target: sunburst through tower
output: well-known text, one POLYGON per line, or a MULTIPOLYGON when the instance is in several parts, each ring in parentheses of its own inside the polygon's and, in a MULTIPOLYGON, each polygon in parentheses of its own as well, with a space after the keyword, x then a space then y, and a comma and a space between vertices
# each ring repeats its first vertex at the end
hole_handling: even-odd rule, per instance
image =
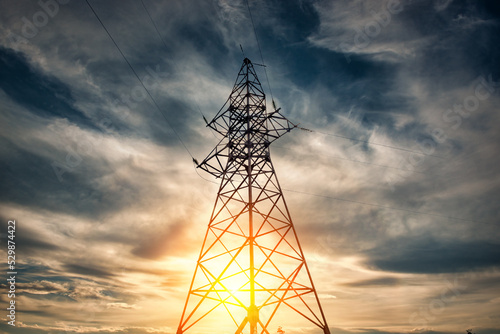
POLYGON ((271 160, 269 148, 272 142, 291 130, 295 126, 281 114, 279 109, 268 112, 264 93, 252 62, 245 58, 229 98, 208 126, 222 136, 221 140, 209 155, 197 166, 221 180, 220 186, 182 314, 177 334, 182 334, 196 326, 202 326, 203 322, 211 317, 225 317, 230 319, 233 327, 228 333, 240 333, 247 332, 251 334, 276 332, 279 315, 297 315, 311 323, 322 333, 329 334, 329 329, 287 206, 271 160))

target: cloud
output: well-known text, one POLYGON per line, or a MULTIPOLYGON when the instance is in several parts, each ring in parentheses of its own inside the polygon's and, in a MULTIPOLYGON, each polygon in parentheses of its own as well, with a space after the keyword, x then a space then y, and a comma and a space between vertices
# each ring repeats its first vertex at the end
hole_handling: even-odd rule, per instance
MULTIPOLYGON (((169 225, 167 225, 163 233, 159 233, 156 230, 154 234, 145 236, 131 252, 137 256, 149 259, 158 259, 168 255, 172 256, 179 255, 187 251, 186 247, 186 243, 189 243, 193 241, 189 236, 189 232, 193 227, 193 225, 186 221, 180 221, 169 225), (168 243, 164 241, 168 239, 168 243)), ((192 249, 197 249, 198 245, 195 247, 188 247, 192 249)))
POLYGON ((486 241, 448 240, 437 240, 431 236, 427 235, 423 235, 418 237, 387 240, 385 244, 379 245, 375 248, 367 251, 366 253, 369 257, 368 263, 383 270, 398 272, 427 273, 441 273, 467 271, 492 267, 498 267, 500 264, 500 245, 486 241), (390 253, 389 249, 395 251, 390 253))
POLYGON ((350 287, 364 287, 371 286, 369 287, 380 286, 395 286, 401 284, 401 282, 399 279, 392 277, 381 277, 383 278, 378 278, 347 283, 343 284, 350 287))
POLYGON ((114 309, 114 308, 121 309, 137 309, 139 308, 135 305, 131 305, 126 303, 116 302, 114 303, 109 303, 107 304, 107 308, 114 309))
MULTIPOLYGON (((44 251, 54 251, 60 249, 58 245, 52 242, 45 240, 32 229, 24 229, 17 232, 15 239, 18 243, 23 245, 22 253, 28 255, 32 255, 44 251)), ((8 227, 7 222, 11 219, 1 213, 0 218, 0 227, 2 231, 7 231, 8 227)), ((7 239, 8 233, 2 233, 2 238, 7 239)), ((16 221, 16 223, 20 223, 20 221, 16 221)))
POLYGON ((51 293, 60 294, 64 294, 69 292, 68 287, 66 283, 61 283, 44 280, 40 281, 29 283, 19 283, 19 287, 22 289, 23 293, 33 294, 40 295, 53 294, 51 293))
POLYGON ((103 268, 99 268, 94 266, 89 266, 78 264, 65 264, 63 268, 69 272, 88 276, 101 277, 110 277, 114 275, 113 273, 103 268))
POLYGON ((0 47, 1 74, 0 87, 11 99, 40 116, 48 116, 65 118, 86 127, 95 128, 95 127, 87 116, 73 106, 75 102, 69 87, 65 85, 55 77, 42 73, 30 65, 24 54, 2 47, 0 47))
MULTIPOLYGON (((18 326, 23 329, 23 333, 31 334, 32 333, 51 333, 55 332, 70 333, 89 334, 96 333, 108 333, 131 334, 153 333, 164 334, 170 334, 174 331, 169 327, 148 327, 126 326, 107 326, 103 327, 97 326, 78 326, 67 324, 63 322, 57 322, 56 324, 48 326, 44 326, 22 323, 18 326)), ((2 324, 1 326, 7 329, 6 325, 2 324)))
MULTIPOLYGON (((328 320, 336 323, 331 333, 387 333, 417 330, 443 334, 460 331, 473 322, 482 322, 484 334, 498 327, 497 309, 498 227, 498 90, 467 115, 455 107, 474 95, 478 77, 498 82, 498 10, 492 4, 457 1, 402 1, 403 10, 390 16, 390 22, 376 33, 375 16, 386 10, 388 1, 329 1, 249 2, 269 78, 262 67, 256 67, 271 106, 268 78, 275 102, 291 120, 316 132, 295 130, 272 145, 272 158, 328 320), (423 328, 410 324, 410 315, 428 307, 457 276, 465 289, 423 328), (433 156, 422 154, 422 142, 433 140, 433 156), (373 29, 365 46, 355 38, 368 28, 373 29), (447 138, 438 143, 431 134, 440 128, 447 138), (456 121, 450 123, 443 115, 450 109, 456 121)), ((83 333, 174 333, 218 187, 196 175, 184 143, 194 157, 201 160, 218 142, 206 128, 201 113, 209 120, 226 100, 243 59, 239 44, 254 63, 262 62, 245 1, 218 1, 210 2, 191 1, 145 2, 161 34, 162 43, 141 4, 133 1, 94 3, 98 13, 141 79, 155 70, 159 77, 150 91, 166 118, 166 122, 84 2, 69 2, 26 44, 13 45, 6 37, 9 32, 22 33, 23 17, 30 19, 40 6, 22 0, 0 12, 1 103, 0 122, 1 237, 6 237, 6 219, 18 220, 19 269, 24 273, 19 283, 23 333, 43 333, 71 331, 83 333), (52 167, 56 161, 61 176, 52 167)))

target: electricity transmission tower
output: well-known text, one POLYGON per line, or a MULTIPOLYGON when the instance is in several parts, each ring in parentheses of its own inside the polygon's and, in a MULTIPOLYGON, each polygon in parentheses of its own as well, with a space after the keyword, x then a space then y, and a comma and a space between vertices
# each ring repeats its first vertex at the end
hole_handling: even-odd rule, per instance
POLYGON ((207 125, 223 137, 221 141, 198 167, 222 180, 178 328, 177 334, 182 334, 208 318, 218 322, 229 317, 232 321, 230 326, 218 332, 243 333, 248 324, 251 334, 275 332, 278 326, 272 323, 282 313, 287 313, 288 319, 295 319, 291 313, 309 321, 320 329, 323 334, 330 334, 329 329, 294 227, 271 161, 269 149, 270 144, 295 126, 277 111, 267 112, 264 93, 251 61, 245 58, 230 96, 213 120, 207 125))

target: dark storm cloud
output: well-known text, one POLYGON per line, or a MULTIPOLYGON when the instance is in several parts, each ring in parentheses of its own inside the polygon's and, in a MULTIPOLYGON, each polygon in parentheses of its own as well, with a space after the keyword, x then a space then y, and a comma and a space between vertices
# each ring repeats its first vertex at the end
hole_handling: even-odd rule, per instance
POLYGON ((53 244, 36 238, 24 237, 22 232, 16 236, 18 242, 20 242, 23 246, 23 253, 32 255, 36 254, 41 250, 55 250, 59 249, 59 246, 53 244))
MULTIPOLYGON (((461 176, 457 176, 454 171, 447 172, 446 168, 442 168, 440 174, 435 177, 434 181, 428 180, 409 180, 403 185, 399 185, 395 187, 394 191, 387 192, 386 196, 398 207, 416 211, 449 213, 440 217, 436 217, 435 221, 440 223, 435 227, 438 229, 453 225, 454 218, 458 218, 455 223, 461 225, 464 219, 470 225, 474 224, 482 231, 487 231, 494 232, 498 226, 500 219, 500 214, 495 204, 500 195, 500 190, 495 188, 489 189, 485 188, 481 193, 473 196, 458 193, 452 198, 438 198, 433 202, 430 203, 423 198, 430 192, 439 192, 444 189, 455 189, 462 181, 461 176), (448 215, 453 218, 450 220, 445 219, 448 215)), ((471 184, 477 183, 480 184, 488 177, 487 174, 491 171, 486 171, 482 175, 479 171, 475 171, 476 175, 470 177, 471 184), (478 173, 481 177, 477 177, 478 173)), ((425 214, 418 219, 427 219, 425 214)), ((427 173, 438 173, 431 170, 427 173)))
MULTIPOLYGON (((347 115, 354 104, 362 112, 362 124, 369 129, 376 125, 392 128, 394 121, 391 114, 395 112, 402 113, 413 113, 412 99, 401 88, 396 78, 397 74, 397 65, 366 59, 357 59, 346 67, 344 55, 322 50, 309 49, 303 50, 297 47, 297 51, 289 54, 285 60, 290 69, 290 75, 294 82, 302 88, 309 90, 313 93, 320 86, 326 89, 326 95, 318 97, 316 107, 314 111, 321 120, 325 118, 330 122, 336 121, 336 115, 347 115)), ((323 124, 314 124, 318 127, 323 124)), ((287 92, 282 92, 283 96, 287 92)))
MULTIPOLYGON (((60 35, 57 49, 45 40, 43 33, 53 27, 49 26, 36 37, 38 42, 43 40, 41 49, 69 62, 63 66, 82 65, 88 78, 97 84, 106 97, 112 101, 112 107, 125 108, 136 117, 142 120, 142 124, 131 126, 122 114, 109 113, 109 101, 102 101, 102 95, 93 95, 91 91, 82 90, 80 82, 57 82, 64 90, 66 100, 74 101, 73 94, 87 101, 92 106, 87 111, 96 123, 104 118, 111 120, 111 127, 127 135, 150 138, 161 145, 176 145, 180 142, 173 133, 170 124, 184 138, 192 137, 196 140, 189 125, 195 115, 201 125, 202 120, 193 104, 159 88, 150 89, 151 93, 160 106, 161 112, 154 105, 107 35, 91 16, 74 14, 79 10, 89 15, 87 6, 71 2, 57 18, 66 26, 71 27, 76 19, 88 31, 92 31, 92 43, 78 36, 60 35), (92 53, 92 46, 108 50, 98 57, 92 53), (161 113, 166 115, 167 123, 161 113)), ((96 4, 96 10, 101 13, 105 24, 141 79, 155 71, 155 84, 162 85, 179 79, 174 76, 177 71, 181 75, 184 71, 178 65, 185 55, 196 56, 212 50, 225 50, 219 31, 213 23, 217 8, 211 2, 201 5, 191 2, 160 4, 149 3, 150 10, 160 29, 170 33, 162 35, 163 42, 157 34, 140 3, 122 3, 119 9, 107 4, 96 4), (155 12, 164 10, 168 7, 161 18, 155 16, 155 12), (188 11, 191 21, 184 20, 188 11)), ((36 90, 42 79, 28 77, 33 84, 23 87, 29 94, 30 89, 40 95, 29 99, 27 93, 23 103, 51 103, 36 90)), ((213 67, 220 72, 226 66, 225 57, 221 54, 217 56, 203 59, 215 63, 199 64, 200 69, 209 64, 211 71, 213 67)), ((58 116, 64 115, 55 108, 41 105, 41 113, 52 113, 58 116)), ((31 68, 22 53, 17 53, 25 68, 31 68)), ((73 110, 69 109, 64 116, 79 124, 78 119, 69 118, 73 110)), ((53 77, 46 73, 36 73, 43 79, 53 77)), ((14 86, 8 91, 20 92, 14 86)), ((201 71, 200 76, 205 75, 205 71, 201 71)))
MULTIPOLYGON (((330 327, 330 332, 336 334, 352 334, 356 333, 369 334, 394 334, 394 332, 380 330, 367 328, 354 328, 351 330, 347 330, 340 328, 330 327)), ((456 334, 454 333, 442 331, 431 331, 423 330, 421 331, 416 331, 416 333, 421 334, 456 334)))
MULTIPOLYGON (((183 297, 165 300, 178 292, 191 276, 183 266, 201 245, 201 240, 192 240, 200 227, 191 223, 199 213, 188 206, 198 186, 187 152, 151 101, 85 3, 73 1, 61 8, 60 14, 18 51, 0 47, 3 127, 16 130, 1 137, 0 181, 3 189, 0 202, 23 223, 51 234, 50 240, 28 229, 19 232, 20 254, 28 254, 21 283, 34 306, 26 311, 36 319, 21 330, 26 333, 56 333, 68 330, 53 323, 71 318, 79 332, 146 333, 156 328, 126 328, 129 317, 114 312, 120 308, 135 311, 138 317, 156 315, 145 305, 168 301, 168 311, 177 311, 183 297), (72 308, 83 299, 113 303, 103 317, 120 321, 121 328, 97 328, 104 323, 84 321, 72 308), (66 171, 60 183, 51 165, 55 161, 64 163, 68 153, 84 138, 92 141, 95 136, 104 136, 76 167, 66 171), (97 131, 93 126, 106 117, 112 124, 106 131, 97 131), (62 134, 70 127, 83 136, 70 140, 62 134), (46 313, 36 313, 45 303, 54 306, 46 313), (134 94, 141 97, 129 104, 121 100, 134 94), (142 310, 126 303, 143 299, 142 310), (23 211, 37 217, 33 222, 22 216, 23 211), (181 266, 165 270, 162 262, 181 266), (152 290, 142 291, 146 283, 152 290)), ((318 288, 355 292, 360 297, 385 299, 386 288, 407 292, 425 273, 431 282, 448 273, 488 270, 498 268, 498 167, 495 106, 467 119, 436 152, 446 159, 425 158, 417 173, 407 173, 391 188, 385 183, 383 170, 373 164, 398 167, 399 159, 409 155, 375 145, 312 134, 292 133, 284 144, 297 150, 272 152, 275 159, 284 162, 277 172, 286 182, 297 181, 291 188, 326 195, 332 198, 286 193, 306 255, 319 274, 318 288), (475 222, 384 209, 378 205, 455 216, 475 222), (376 204, 372 206, 337 201, 335 197, 376 204), (408 273, 409 279, 391 277, 387 272, 408 273), (367 162, 334 161, 328 155, 367 162), (333 268, 342 279, 343 285, 331 279, 333 268), (301 151, 314 153, 304 158, 301 151)), ((417 140, 429 139, 428 126, 443 126, 427 116, 451 108, 479 75, 498 77, 498 6, 490 2, 446 1, 404 1, 405 8, 367 47, 344 53, 338 47, 347 29, 362 28, 371 9, 380 10, 388 1, 255 1, 250 2, 274 97, 291 119, 329 132, 363 140, 381 141, 390 145, 415 148, 417 140), (335 29, 324 29, 327 19, 335 29)), ((229 93, 242 60, 239 43, 253 63, 261 63, 245 1, 145 1, 167 46, 161 42, 139 1, 92 1, 97 11, 141 79, 158 67, 158 85, 150 91, 169 121, 198 159, 212 149, 198 106, 208 119, 215 114, 229 93)), ((19 7, 5 6, 0 27, 19 33, 21 17, 40 9, 29 2, 19 2, 19 7)), ((487 298, 496 287, 493 277, 472 281, 466 293, 481 301, 465 312, 488 306, 487 298)), ((403 310, 435 296, 435 285, 422 281, 422 293, 405 295, 394 307, 403 310)), ((350 329, 333 328, 332 333, 389 333, 372 324, 364 326, 348 321, 350 329)), ((386 328, 395 323, 375 307, 365 312, 386 328)), ((256 66, 262 84, 270 98, 263 68, 256 66)), ((344 296, 339 295, 337 308, 344 308, 344 296)), ((486 102, 496 104, 498 95, 486 102)), ((327 304, 328 318, 334 308, 327 304)), ((202 209, 208 214, 212 203, 202 209)))
MULTIPOLYGON (((159 330, 155 328, 149 327, 137 327, 123 328, 123 326, 118 326, 114 327, 110 326, 106 328, 101 328, 91 327, 91 325, 99 325, 94 323, 88 323, 89 328, 83 328, 81 327, 77 328, 63 325, 59 326, 55 325, 50 327, 44 328, 40 328, 39 326, 27 323, 18 327, 22 328, 22 334, 42 334, 46 333, 48 334, 59 333, 64 334, 69 332, 73 332, 77 330, 81 334, 96 334, 94 333, 109 334, 113 333, 116 334, 141 334, 154 331, 155 333, 162 334, 168 334, 171 332, 168 330, 159 330)), ((3 323, 0 325, 0 329, 7 330, 11 330, 12 326, 3 323)))
MULTIPOLYGON (((498 296, 500 288, 498 285, 500 271, 496 268, 489 268, 489 269, 465 272, 461 273, 446 274, 442 275, 446 283, 446 289, 454 292, 455 296, 464 296, 462 302, 469 304, 481 299, 481 303, 495 303, 494 299, 498 296)), ((441 299, 442 297, 443 291, 430 296, 426 299, 430 302, 435 299, 441 299)))
POLYGON ((107 278, 111 277, 115 275, 113 272, 100 267, 80 264, 65 264, 64 267, 68 272, 86 276, 90 276, 102 278, 107 278))
MULTIPOLYGON (((336 111, 326 105, 321 108, 328 118, 333 113, 346 113, 353 105, 360 109, 365 126, 369 127, 375 125, 382 127, 391 134, 403 138, 414 138, 425 133, 425 128, 418 124, 412 124, 413 129, 395 129, 396 116, 415 113, 418 108, 415 98, 407 88, 412 79, 425 80, 425 84, 435 89, 430 89, 430 94, 442 94, 457 87, 461 87, 481 75, 493 73, 494 77, 498 77, 499 66, 494 60, 498 57, 500 50, 493 40, 500 30, 499 24, 491 20, 492 14, 482 9, 483 5, 475 6, 456 0, 446 12, 436 12, 428 2, 404 2, 404 10, 391 18, 391 23, 378 35, 371 39, 368 47, 375 49, 386 42, 401 41, 400 49, 404 51, 406 42, 411 49, 412 41, 417 40, 420 44, 415 50, 417 57, 410 58, 402 57, 396 61, 386 60, 376 52, 363 54, 366 49, 359 48, 360 54, 352 54, 348 63, 334 52, 313 52, 317 58, 322 54, 323 61, 312 61, 303 63, 314 64, 319 63, 327 75, 315 75, 315 81, 325 86, 333 96, 339 96, 336 111)), ((320 72, 296 63, 294 68, 314 73, 320 72)), ((349 14, 352 19, 349 23, 355 22, 355 11, 349 14)), ((359 28, 363 29, 363 23, 359 23, 359 28)), ((343 25, 339 20, 338 25, 343 25)))
POLYGON ((500 30, 500 26, 492 12, 485 9, 492 4, 487 2, 481 2, 473 6, 465 1, 454 1, 445 11, 431 12, 429 7, 417 3, 408 6, 408 10, 402 11, 401 16, 409 30, 422 37, 431 37, 432 41, 420 49, 412 73, 426 79, 428 86, 437 88, 430 91, 437 94, 444 88, 449 89, 460 87, 466 82, 471 81, 480 74, 485 75, 492 73, 496 79, 500 74, 500 66, 493 60, 500 56, 500 48, 495 41, 495 37, 500 30))
MULTIPOLYGON (((17 228, 14 241, 23 246, 21 252, 23 256, 32 256, 40 253, 44 251, 53 251, 58 250, 62 247, 47 240, 44 240, 38 236, 32 230, 23 228, 17 228)), ((15 218, 11 217, 8 218, 0 214, 0 231, 7 231, 7 222, 15 218)), ((2 240, 6 245, 8 235, 6 232, 1 234, 2 240)), ((18 219, 16 221, 17 227, 25 222, 18 219)), ((28 271, 30 271, 27 267, 28 271)))
POLYGON ((461 272, 500 266, 500 244, 487 241, 447 240, 442 240, 429 236, 420 236, 411 238, 405 237, 396 239, 388 240, 372 249, 365 252, 368 257, 368 265, 385 271, 411 273, 446 273, 461 272))
MULTIPOLYGON (((133 191, 130 197, 122 197, 124 193, 119 194, 118 198, 111 194, 106 195, 107 191, 96 183, 96 179, 108 173, 112 172, 106 164, 100 163, 93 164, 87 159, 80 169, 69 169, 64 171, 63 182, 59 181, 53 167, 54 160, 47 158, 20 148, 14 142, 2 140, 4 147, 9 148, 13 153, 9 154, 9 158, 0 162, 0 181, 3 187, 10 189, 9 193, 1 192, 0 199, 6 203, 13 203, 56 212, 76 214, 89 217, 98 218, 104 213, 116 210, 124 205, 123 201, 130 203, 134 201, 133 191), (86 168, 86 174, 81 174, 82 168, 86 168), (96 166, 95 170, 90 166, 96 166)), ((63 162, 68 153, 63 151, 59 154, 63 162)))
POLYGON ((402 283, 399 279, 392 277, 384 277, 380 278, 366 280, 351 282, 342 284, 349 287, 378 287, 376 286, 385 287, 396 286, 402 283))
MULTIPOLYGON (((217 108, 207 108, 206 101, 200 106, 186 99, 184 89, 172 87, 176 92, 170 90, 171 86, 182 80, 182 75, 193 74, 191 89, 196 90, 207 75, 214 75, 211 80, 220 80, 220 72, 234 73, 228 70, 226 58, 228 51, 217 25, 218 19, 217 6, 211 2, 203 3, 174 1, 167 4, 147 3, 148 8, 160 31, 160 37, 140 4, 126 3, 122 9, 124 16, 135 13, 125 25, 123 18, 117 19, 110 11, 114 11, 114 7, 100 4, 97 9, 106 13, 104 20, 106 24, 136 71, 141 78, 151 73, 152 68, 157 74, 156 81, 162 88, 148 89, 158 104, 160 111, 144 91, 140 101, 134 100, 130 103, 123 103, 122 97, 134 91, 143 90, 140 83, 121 58, 111 63, 105 59, 97 59, 87 67, 95 75, 101 78, 103 87, 114 87, 108 93, 121 101, 117 104, 128 107, 132 113, 142 118, 143 122, 139 128, 129 128, 130 135, 149 138, 160 145, 179 145, 179 139, 172 129, 184 140, 192 141, 191 147, 201 145, 200 137, 192 127, 204 123, 197 108, 208 114, 216 114, 217 108), (130 24, 134 24, 132 36, 130 36, 130 24), (163 12, 162 17, 157 17, 157 12, 163 12), (116 78, 121 78, 123 82, 117 82, 116 78), (142 15, 134 15, 139 10, 142 15), (192 59, 190 64, 183 63, 192 59)), ((121 121, 118 116, 115 121, 120 125, 121 121)), ((222 104, 225 100, 218 100, 218 104, 222 104)), ((235 80, 231 75, 229 81, 235 80)))
POLYGON ((60 271, 60 270, 47 265, 32 263, 35 258, 30 256, 27 260, 19 263, 17 268, 25 274, 19 280, 24 283, 28 283, 33 282, 39 280, 49 280, 52 282, 63 283, 68 282, 71 280, 63 275, 65 274, 60 271))
POLYGON ((40 116, 65 118, 81 126, 95 128, 89 118, 83 113, 72 105, 75 101, 71 94, 70 88, 55 77, 42 73, 31 66, 23 54, 0 46, 0 88, 4 90, 8 96, 21 105, 40 116))

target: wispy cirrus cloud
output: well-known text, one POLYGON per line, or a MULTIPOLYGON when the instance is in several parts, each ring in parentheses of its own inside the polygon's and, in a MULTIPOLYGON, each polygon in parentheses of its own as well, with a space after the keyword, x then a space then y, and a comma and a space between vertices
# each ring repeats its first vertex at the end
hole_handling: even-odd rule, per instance
MULTIPOLYGON (((389 12, 388 1, 250 2, 274 97, 289 118, 304 127, 357 140, 295 130, 275 144, 273 160, 303 246, 328 319, 335 315, 332 332, 347 333, 433 332, 442 334, 482 326, 478 333, 493 333, 499 326, 495 313, 498 290, 498 157, 498 73, 496 39, 498 32, 498 10, 493 4, 458 1, 403 1, 389 12), (492 90, 487 98, 479 99, 475 90, 482 77, 492 90), (443 302, 441 296, 449 281, 459 291, 446 290, 452 301, 443 302), (437 128, 442 130, 439 143, 433 136, 437 128), (465 107, 476 96, 478 106, 465 107), (380 17, 388 10, 391 22, 380 17)), ((197 159, 204 155, 218 142, 206 128, 199 110, 210 119, 227 98, 242 60, 239 44, 255 63, 261 62, 245 2, 145 1, 166 45, 159 38, 139 2, 94 3, 99 14, 141 78, 154 72, 159 76, 151 92, 169 122, 156 109, 84 2, 70 2, 26 43, 13 43, 8 33, 22 34, 23 17, 30 19, 41 8, 23 0, 2 10, 0 48, 1 154, 1 229, 9 218, 17 218, 20 265, 24 272, 19 283, 20 327, 24 333, 76 332, 85 333, 174 333, 218 186, 199 178, 170 124, 197 159)), ((265 75, 258 66, 259 76, 271 102, 265 75)))

